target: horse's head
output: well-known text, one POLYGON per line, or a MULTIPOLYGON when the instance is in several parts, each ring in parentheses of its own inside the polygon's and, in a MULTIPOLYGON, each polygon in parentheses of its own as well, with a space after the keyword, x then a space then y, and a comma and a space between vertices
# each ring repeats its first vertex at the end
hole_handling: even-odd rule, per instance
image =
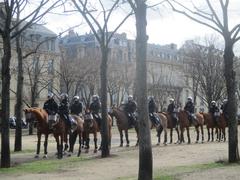
POLYGON ((25 108, 27 109, 23 109, 23 110, 25 114, 26 122, 28 123, 32 123, 36 121, 36 117, 35 112, 34 114, 32 108, 25 108))

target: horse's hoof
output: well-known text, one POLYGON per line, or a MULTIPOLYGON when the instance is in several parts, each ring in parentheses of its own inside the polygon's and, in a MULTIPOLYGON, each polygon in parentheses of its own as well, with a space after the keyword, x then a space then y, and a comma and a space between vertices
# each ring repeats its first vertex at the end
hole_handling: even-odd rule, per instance
POLYGON ((197 144, 200 142, 196 141, 194 142, 197 144))
POLYGON ((164 145, 167 146, 167 143, 165 141, 164 145))
POLYGON ((95 148, 94 153, 97 153, 97 149, 96 150, 95 148))
POLYGON ((127 144, 126 147, 129 147, 129 144, 127 144))
POLYGON ((120 144, 119 147, 123 147, 123 144, 120 144))
POLYGON ((69 152, 67 156, 70 157, 73 155, 70 153, 69 152))
POLYGON ((46 153, 43 157, 43 159, 47 159, 48 157, 46 153))
POLYGON ((200 142, 203 144, 204 142, 205 141, 200 142))
POLYGON ((35 158, 39 158, 39 154, 37 154, 33 157, 35 158))
POLYGON ((85 153, 89 153, 89 150, 87 149, 86 148, 85 153))
POLYGON ((161 143, 157 143, 156 146, 159 146, 160 144, 161 143))

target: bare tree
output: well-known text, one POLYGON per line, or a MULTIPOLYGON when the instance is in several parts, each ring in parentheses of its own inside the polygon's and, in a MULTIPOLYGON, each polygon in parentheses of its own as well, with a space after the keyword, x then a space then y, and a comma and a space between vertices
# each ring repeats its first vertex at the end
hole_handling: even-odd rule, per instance
POLYGON ((110 3, 109 8, 107 8, 101 0, 98 1, 99 7, 101 10, 100 15, 98 10, 96 13, 96 8, 91 6, 91 2, 84 0, 80 0, 78 1, 72 0, 74 6, 77 10, 82 16, 85 20, 91 29, 97 40, 99 44, 101 52, 101 63, 100 67, 101 71, 100 73, 101 81, 101 90, 102 112, 102 120, 103 118, 101 131, 102 141, 102 157, 106 157, 110 155, 110 152, 108 144, 109 140, 109 134, 107 126, 107 115, 108 117, 107 108, 107 66, 108 61, 109 45, 110 41, 114 34, 128 18, 132 13, 127 14, 114 29, 112 32, 109 32, 108 25, 109 21, 113 14, 119 6, 118 6, 121 1, 119 0, 110 3), (102 26, 100 22, 101 22, 98 18, 101 14, 103 18, 102 20, 102 26))
POLYGON ((217 41, 213 41, 213 39, 207 39, 206 46, 201 45, 190 41, 186 42, 181 50, 183 54, 182 54, 186 64, 187 64, 186 69, 192 82, 191 88, 196 97, 198 95, 210 108, 211 101, 220 101, 224 96, 226 91, 223 70, 223 64, 222 51, 218 50, 214 44, 217 41))
POLYGON ((210 28, 215 31, 219 33, 223 38, 225 43, 224 52, 224 74, 226 82, 227 93, 228 99, 227 107, 227 111, 229 118, 228 120, 229 132, 228 155, 229 163, 235 162, 239 160, 238 143, 238 136, 236 114, 237 110, 236 91, 236 73, 234 70, 234 55, 233 48, 236 42, 239 41, 240 37, 239 30, 240 32, 240 25, 239 23, 234 26, 230 29, 229 24, 229 8, 230 0, 209 1, 211 0, 202 0, 202 2, 205 2, 206 7, 203 9, 193 3, 189 4, 180 3, 176 0, 167 0, 168 3, 174 11, 184 15, 192 20, 210 28))
POLYGON ((51 2, 47 0, 43 0, 37 3, 37 6, 19 21, 16 23, 14 23, 13 18, 15 15, 18 5, 21 12, 28 4, 28 1, 20 0, 19 1, 13 0, 9 1, 5 0, 0 4, 0 34, 2 38, 3 42, 3 50, 4 54, 2 60, 2 94, 5 94, 2 97, 2 133, 1 167, 10 167, 10 159, 9 136, 9 126, 8 122, 9 116, 9 109, 10 87, 10 73, 11 51, 11 40, 19 36, 22 32, 33 24, 37 22, 48 12, 53 8, 59 5, 59 1, 51 2))

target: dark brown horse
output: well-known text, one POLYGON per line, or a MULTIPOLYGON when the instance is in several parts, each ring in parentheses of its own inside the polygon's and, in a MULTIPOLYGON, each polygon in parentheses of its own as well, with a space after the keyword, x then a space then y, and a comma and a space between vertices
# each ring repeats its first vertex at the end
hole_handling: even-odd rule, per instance
MULTIPOLYGON (((189 130, 190 125, 191 125, 189 120, 188 117, 188 113, 184 110, 180 110, 180 112, 178 114, 180 129, 180 143, 184 142, 184 135, 183 135, 185 127, 187 131, 188 143, 189 145, 191 142, 189 130)), ((195 116, 195 120, 193 120, 193 125, 195 128, 197 135, 196 139, 196 143, 198 143, 199 139, 199 127, 201 128, 202 140, 202 144, 204 141, 204 131, 203 133, 204 118, 202 114, 198 113, 196 113, 195 116)))
POLYGON ((49 134, 53 132, 51 131, 53 130, 49 129, 48 120, 48 116, 47 112, 43 109, 39 108, 27 108, 23 110, 25 112, 26 122, 29 123, 35 123, 36 121, 37 127, 37 139, 38 137, 37 144, 37 148, 35 158, 37 158, 39 157, 41 142, 41 136, 43 135, 45 136, 44 147, 44 158, 47 158, 47 154, 48 138, 49 134))
POLYGON ((211 113, 202 113, 204 117, 204 119, 206 126, 208 134, 208 140, 209 142, 211 138, 211 141, 214 141, 214 128, 216 129, 217 137, 216 139, 219 141, 221 140, 221 134, 223 134, 223 138, 224 142, 226 140, 225 133, 225 129, 227 125, 227 123, 225 119, 223 114, 220 114, 220 115, 219 119, 218 117, 215 123, 213 117, 211 113), (211 129, 211 133, 210 135, 210 131, 211 129))
POLYGON ((175 124, 174 121, 172 118, 173 118, 169 113, 165 112, 162 113, 167 117, 167 128, 170 129, 170 139, 169 143, 171 144, 172 143, 173 129, 174 127, 177 133, 177 138, 178 138, 176 142, 174 143, 178 143, 180 142, 179 131, 177 121, 175 124))
MULTIPOLYGON (((86 108, 85 113, 83 117, 84 119, 84 128, 85 144, 86 148, 85 146, 86 151, 84 152, 88 153, 90 148, 89 143, 90 141, 89 134, 93 134, 94 138, 94 153, 96 153, 98 148, 97 143, 97 133, 100 132, 100 128, 98 124, 96 119, 93 116, 90 110, 86 108)), ((111 146, 111 135, 112 119, 110 115, 108 115, 108 117, 107 121, 108 125, 109 141, 109 146, 111 146)))
MULTIPOLYGON (((111 110, 110 114, 116 118, 116 121, 119 133, 120 133, 120 147, 124 146, 123 145, 123 130, 125 135, 126 141, 126 145, 128 148, 130 141, 129 143, 128 133, 128 129, 130 129, 128 121, 128 119, 127 115, 123 109, 115 107, 112 107, 111 110)), ((138 125, 136 122, 134 125, 135 130, 137 134, 137 140, 136 147, 138 144, 138 125)))

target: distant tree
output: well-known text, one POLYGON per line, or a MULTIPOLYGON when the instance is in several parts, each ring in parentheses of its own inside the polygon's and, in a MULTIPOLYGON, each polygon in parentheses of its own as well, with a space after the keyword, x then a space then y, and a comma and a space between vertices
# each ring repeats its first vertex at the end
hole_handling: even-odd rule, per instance
POLYGON ((236 42, 240 41, 240 23, 235 24, 230 30, 229 23, 230 18, 231 20, 229 8, 230 2, 229 0, 221 0, 217 1, 203 0, 200 2, 204 3, 205 7, 204 9, 200 7, 193 2, 189 4, 188 2, 182 3, 176 0, 166 0, 172 9, 176 12, 184 15, 194 21, 208 27, 217 32, 223 37, 225 46, 224 49, 224 74, 226 82, 227 94, 228 99, 227 108, 227 112, 229 116, 228 123, 229 130, 228 157, 230 164, 239 160, 238 141, 238 136, 236 115, 237 111, 236 84, 236 73, 234 70, 234 55, 233 48, 236 42))

